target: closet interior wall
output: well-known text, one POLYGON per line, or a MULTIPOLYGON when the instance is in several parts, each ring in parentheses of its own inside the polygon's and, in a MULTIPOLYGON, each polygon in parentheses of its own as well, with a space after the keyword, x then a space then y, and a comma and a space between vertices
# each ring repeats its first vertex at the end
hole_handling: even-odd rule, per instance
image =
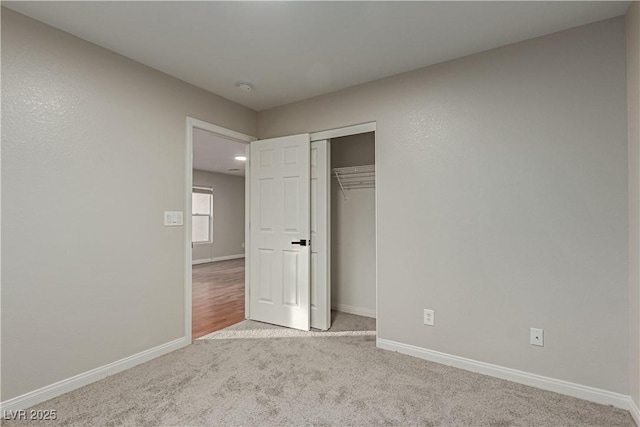
MULTIPOLYGON (((375 187, 355 188, 342 192, 334 173, 331 182, 331 281, 332 309, 375 318, 376 299, 375 278, 375 187)), ((331 168, 374 165, 375 161, 375 134, 371 132, 331 139, 331 168)))

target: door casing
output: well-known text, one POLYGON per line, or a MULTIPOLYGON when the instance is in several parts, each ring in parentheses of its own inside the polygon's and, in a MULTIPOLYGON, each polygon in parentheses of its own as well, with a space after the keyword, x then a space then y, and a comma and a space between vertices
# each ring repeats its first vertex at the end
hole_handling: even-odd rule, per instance
MULTIPOLYGON (((185 251, 184 259, 185 263, 184 309, 185 335, 188 342, 192 342, 192 262, 191 229, 192 202, 191 195, 193 184, 193 129, 196 128, 208 131, 229 139, 248 144, 258 138, 187 116, 186 119, 186 126, 185 173, 185 194, 183 224, 184 231, 185 251)), ((245 206, 245 230, 248 229, 248 219, 245 206)), ((247 250, 245 245, 245 259, 247 259, 247 250)), ((248 199, 248 193, 244 196, 248 199)))

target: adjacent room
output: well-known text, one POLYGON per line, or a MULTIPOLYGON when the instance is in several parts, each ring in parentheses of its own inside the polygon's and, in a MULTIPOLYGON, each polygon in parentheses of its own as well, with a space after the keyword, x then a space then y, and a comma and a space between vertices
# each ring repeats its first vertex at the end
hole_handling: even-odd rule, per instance
POLYGON ((426 425, 431 426, 640 426, 640 1, 419 1, 415 2, 297 1, 39 2, 1 1, 1 102, 0 405, 3 425, 154 426, 426 425))
POLYGON ((225 138, 210 131, 197 128, 193 128, 192 226, 192 291, 193 307, 192 322, 193 326, 192 335, 194 339, 242 321, 245 317, 245 264, 244 260, 245 236, 245 185, 246 143, 240 142, 225 138))

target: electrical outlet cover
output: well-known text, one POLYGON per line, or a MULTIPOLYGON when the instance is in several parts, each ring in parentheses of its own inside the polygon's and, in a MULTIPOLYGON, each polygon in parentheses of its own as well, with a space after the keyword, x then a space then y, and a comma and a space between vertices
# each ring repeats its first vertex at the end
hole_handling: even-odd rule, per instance
POLYGON ((544 346, 544 329, 532 328, 530 330, 530 344, 533 345, 540 346, 544 346))
POLYGON ((426 309, 424 311, 424 324, 430 326, 434 326, 435 317, 434 310, 426 309))

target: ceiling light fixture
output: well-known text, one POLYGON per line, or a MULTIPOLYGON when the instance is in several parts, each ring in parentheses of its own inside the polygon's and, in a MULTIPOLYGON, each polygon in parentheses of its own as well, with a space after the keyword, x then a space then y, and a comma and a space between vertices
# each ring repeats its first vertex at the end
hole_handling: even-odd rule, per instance
POLYGON ((246 157, 244 156, 237 156, 236 155, 235 160, 242 161, 246 161, 246 157))
POLYGON ((238 81, 235 85, 238 89, 246 93, 248 93, 252 91, 253 89, 253 84, 249 82, 242 81, 238 81))

